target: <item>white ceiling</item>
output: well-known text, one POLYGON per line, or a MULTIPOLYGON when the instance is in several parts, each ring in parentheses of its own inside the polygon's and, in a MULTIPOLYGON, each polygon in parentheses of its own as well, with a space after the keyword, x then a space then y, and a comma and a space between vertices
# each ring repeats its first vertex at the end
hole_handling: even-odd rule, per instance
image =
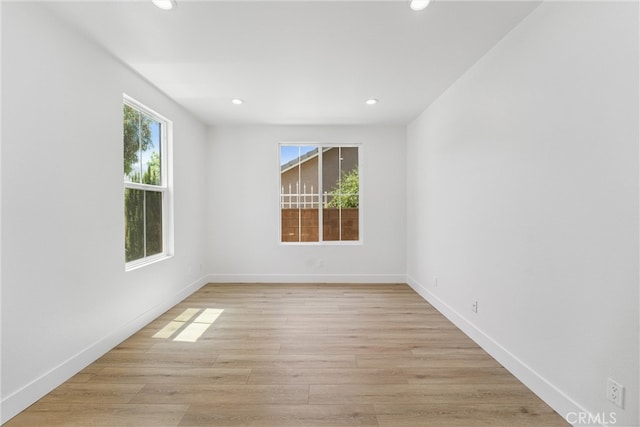
POLYGON ((435 0, 425 11, 413 12, 405 0, 381 1, 200 1, 178 0, 178 7, 169 12, 159 10, 150 1, 73 2, 52 2, 45 6, 116 56, 209 125, 258 124, 406 124, 418 115, 511 29, 536 7, 540 2, 514 1, 461 1, 435 0), (366 106, 364 101, 371 97, 381 100, 376 106, 366 106), (243 98, 246 104, 239 106, 230 104, 231 98, 243 98))

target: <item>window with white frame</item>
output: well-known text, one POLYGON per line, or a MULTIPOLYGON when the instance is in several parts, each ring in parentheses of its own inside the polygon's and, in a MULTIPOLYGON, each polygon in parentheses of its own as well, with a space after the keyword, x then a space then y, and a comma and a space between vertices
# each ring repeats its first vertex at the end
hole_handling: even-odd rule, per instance
POLYGON ((170 121, 131 98, 125 95, 123 107, 124 194, 125 236, 125 260, 127 270, 169 256, 170 240, 170 205, 171 201, 169 167, 169 146, 172 125, 170 121))
POLYGON ((358 145, 289 144, 284 142, 280 146, 280 190, 281 242, 290 243, 317 242, 315 243, 360 242, 362 233, 361 226, 362 218, 360 206, 360 151, 358 145))

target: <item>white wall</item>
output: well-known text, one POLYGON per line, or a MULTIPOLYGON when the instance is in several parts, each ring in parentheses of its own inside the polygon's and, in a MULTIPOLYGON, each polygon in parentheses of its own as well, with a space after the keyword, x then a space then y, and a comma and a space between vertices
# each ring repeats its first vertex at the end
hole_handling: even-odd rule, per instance
POLYGON ((410 283, 564 415, 573 410, 586 410, 608 422, 613 411, 618 425, 637 426, 640 422, 638 414, 638 322, 639 190, 638 3, 552 2, 542 4, 409 126, 407 146, 407 269, 410 283), (607 376, 626 386, 626 409, 617 408, 604 398, 607 376), (479 300, 478 314, 471 312, 472 300, 479 300))
POLYGON ((209 168, 208 211, 209 272, 211 281, 254 282, 286 281, 291 282, 404 282, 405 275, 405 145, 406 135, 404 127, 292 126, 256 126, 252 127, 224 127, 212 129, 210 133, 208 161, 209 168), (279 142, 362 143, 360 169, 362 185, 361 211, 364 215, 363 244, 354 246, 293 246, 280 244, 279 227, 279 142))
POLYGON ((205 237, 201 231, 205 226, 205 181, 199 178, 203 175, 207 129, 169 99, 110 56, 46 14, 35 4, 4 3, 2 13, 2 421, 8 419, 202 284, 200 266, 205 260, 205 237), (123 91, 173 120, 174 130, 175 257, 125 274, 122 169, 122 101, 123 91))

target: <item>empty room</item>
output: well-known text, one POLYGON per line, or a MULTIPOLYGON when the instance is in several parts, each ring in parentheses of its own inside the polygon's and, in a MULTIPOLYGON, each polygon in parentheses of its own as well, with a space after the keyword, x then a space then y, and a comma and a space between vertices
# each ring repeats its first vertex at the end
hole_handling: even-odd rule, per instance
POLYGON ((388 426, 640 426, 640 8, 637 1, 461 1, 237 0, 5 1, 0 1, 1 35, 1 424, 8 426, 388 426))

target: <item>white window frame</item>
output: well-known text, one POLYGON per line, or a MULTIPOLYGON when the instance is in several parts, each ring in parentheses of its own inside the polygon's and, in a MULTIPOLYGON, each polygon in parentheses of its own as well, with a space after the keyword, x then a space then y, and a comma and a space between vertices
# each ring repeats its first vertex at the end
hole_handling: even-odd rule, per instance
POLYGON ((162 232, 163 252, 124 263, 126 272, 173 257, 174 242, 173 229, 173 207, 172 156, 173 128, 173 122, 162 115, 126 94, 123 94, 123 104, 135 109, 161 123, 160 145, 161 181, 160 185, 143 184, 124 181, 122 205, 124 208, 124 190, 131 189, 153 191, 162 193, 162 218, 163 222, 162 232))
MULTIPOLYGON (((311 142, 307 141, 303 142, 288 142, 279 142, 277 146, 278 182, 277 186, 278 194, 277 200, 278 218, 278 233, 277 240, 281 245, 290 246, 312 246, 325 245, 352 246, 363 245, 364 241, 364 205, 363 198, 364 190, 363 144, 359 143, 333 143, 311 142), (322 202, 318 207, 319 212, 318 217, 319 219, 318 242, 282 242, 282 235, 281 180, 280 154, 282 146, 311 146, 321 148, 331 147, 332 148, 358 148, 359 199, 358 230, 358 240, 330 240, 326 241, 322 240, 323 234, 323 215, 322 202)), ((318 188, 317 193, 322 201, 322 154, 318 160, 318 188)))

